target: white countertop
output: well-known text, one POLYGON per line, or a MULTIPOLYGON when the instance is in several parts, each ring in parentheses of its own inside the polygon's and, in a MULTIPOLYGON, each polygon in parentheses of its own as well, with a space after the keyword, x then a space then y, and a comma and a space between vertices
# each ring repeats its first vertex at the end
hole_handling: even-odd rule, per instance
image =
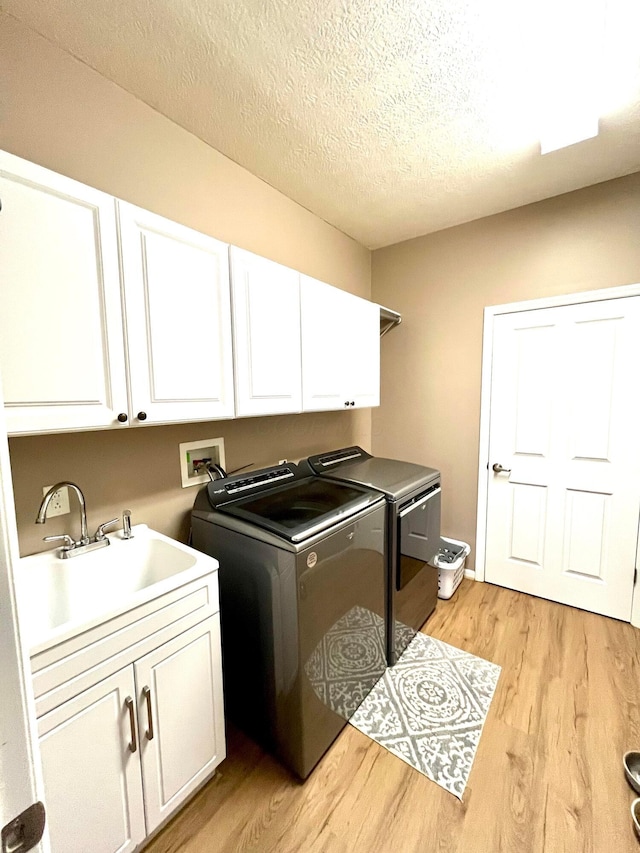
POLYGON ((20 559, 15 569, 15 575, 21 630, 31 656, 107 620, 218 569, 218 561, 151 529, 142 523, 132 528, 133 539, 123 540, 121 531, 108 535, 110 546, 68 559, 60 559, 58 549, 20 559))

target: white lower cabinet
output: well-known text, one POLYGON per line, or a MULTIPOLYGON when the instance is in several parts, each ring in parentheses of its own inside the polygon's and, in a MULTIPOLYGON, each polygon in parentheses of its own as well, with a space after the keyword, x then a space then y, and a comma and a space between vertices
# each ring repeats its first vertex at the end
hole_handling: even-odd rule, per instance
POLYGON ((211 773, 224 757, 224 727, 223 720, 219 617, 217 616, 155 650, 134 664, 138 703, 138 724, 147 828, 147 833, 152 832, 211 773))
POLYGON ((128 667, 80 694, 38 720, 39 740, 45 787, 46 810, 52 853, 125 853, 134 849, 146 836, 139 755, 128 748, 132 738, 127 700, 132 703, 135 695, 133 668, 128 667))
POLYGON ((219 619, 215 614, 37 719, 44 778, 46 806, 52 853, 124 853, 135 850, 213 771, 225 755, 219 619))

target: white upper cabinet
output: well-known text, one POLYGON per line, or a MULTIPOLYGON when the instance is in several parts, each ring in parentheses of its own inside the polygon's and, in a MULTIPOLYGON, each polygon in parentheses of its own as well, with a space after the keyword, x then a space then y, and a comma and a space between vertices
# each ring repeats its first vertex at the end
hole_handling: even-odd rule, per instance
POLYGON ((226 418, 234 415, 228 245, 9 154, 0 151, 0 271, 0 356, 9 434, 22 434, 226 418))
POLYGON ((0 366, 9 435, 109 428, 373 406, 379 405, 379 306, 274 262, 229 245, 0 150, 0 366))
POLYGON ((132 423, 163 423, 232 417, 234 413, 228 254, 228 245, 147 211, 119 201, 117 205, 121 244, 131 405, 130 418, 132 423))
POLYGON ((307 411, 379 406, 380 360, 379 330, 380 326, 380 310, 378 305, 317 280, 301 275, 301 309, 303 388, 303 409, 307 411))
POLYGON ((235 247, 231 247, 231 288, 232 292, 236 410, 238 416, 259 415, 300 412, 302 405, 300 322, 300 297, 299 272, 235 247))
POLYGON ((350 406, 361 407, 374 407, 380 405, 380 307, 376 304, 348 293, 343 308, 346 322, 345 337, 347 344, 347 357, 345 367, 345 388, 350 406))
POLYGON ((112 197, 6 153, 0 152, 0 357, 9 434, 117 426, 117 415, 127 410, 116 227, 112 197))

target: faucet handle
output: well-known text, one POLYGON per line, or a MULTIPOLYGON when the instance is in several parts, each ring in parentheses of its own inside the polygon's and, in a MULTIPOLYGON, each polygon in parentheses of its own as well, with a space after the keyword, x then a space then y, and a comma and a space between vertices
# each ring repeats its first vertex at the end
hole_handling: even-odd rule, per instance
POLYGON ((59 535, 53 535, 44 537, 42 541, 48 542, 64 540, 65 544, 63 547, 68 550, 72 550, 75 546, 75 542, 71 536, 67 534, 63 534, 59 535))
POLYGON ((118 523, 119 519, 115 518, 98 526, 94 537, 94 541, 101 541, 106 539, 105 532, 106 528, 114 524, 118 523))

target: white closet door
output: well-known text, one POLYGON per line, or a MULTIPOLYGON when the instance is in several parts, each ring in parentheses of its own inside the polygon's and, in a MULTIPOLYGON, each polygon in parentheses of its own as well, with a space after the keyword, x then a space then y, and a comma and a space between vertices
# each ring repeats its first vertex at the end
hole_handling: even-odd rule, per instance
POLYGON ((236 415, 241 416, 300 412, 302 404, 300 320, 300 274, 294 270, 235 247, 230 247, 233 315, 236 415))
POLYGON ((212 238, 144 210, 118 201, 132 410, 130 421, 134 424, 216 419, 230 417, 234 415, 228 255, 228 246, 212 238))
POLYGON ((113 199, 102 192, 0 151, 0 278, 0 367, 2 371, 8 432, 14 434, 99 428, 118 425, 117 414, 127 413, 127 402, 116 229, 113 199))
POLYGON ((640 497, 640 443, 637 437, 637 373, 640 362, 640 296, 501 315, 494 324, 487 531, 486 580, 504 586, 624 620, 630 620, 640 497), (493 464, 508 470, 494 472, 493 464))

